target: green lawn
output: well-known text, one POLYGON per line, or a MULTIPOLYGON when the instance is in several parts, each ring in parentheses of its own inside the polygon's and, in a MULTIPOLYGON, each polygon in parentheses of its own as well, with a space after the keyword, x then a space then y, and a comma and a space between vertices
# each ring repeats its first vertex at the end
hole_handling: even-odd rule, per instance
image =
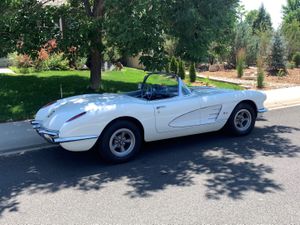
MULTIPOLYGON (((34 115, 39 108, 49 102, 60 98, 60 85, 62 88, 64 97, 92 92, 87 89, 89 82, 89 71, 46 71, 44 72, 35 72, 23 75, 23 74, 12 75, 4 74, 0 74, 0 122, 9 121, 13 121, 33 118, 34 115)), ((124 92, 138 89, 137 88, 137 84, 142 82, 143 78, 146 73, 144 71, 130 68, 125 68, 121 71, 110 71, 102 74, 102 83, 101 92, 124 92)), ((238 86, 229 85, 221 82, 209 84, 223 88, 232 88, 237 89, 238 86)))

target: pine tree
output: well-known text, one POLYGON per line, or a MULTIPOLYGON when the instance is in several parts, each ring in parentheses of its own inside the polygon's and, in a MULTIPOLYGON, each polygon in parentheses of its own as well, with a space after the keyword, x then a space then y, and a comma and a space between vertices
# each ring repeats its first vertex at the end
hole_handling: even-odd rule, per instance
POLYGON ((178 73, 179 77, 183 80, 185 79, 185 66, 183 61, 181 59, 179 62, 179 66, 178 73))
POLYGON ((254 33, 265 32, 271 30, 272 30, 272 24, 270 15, 266 10, 263 4, 262 4, 258 11, 257 17, 256 18, 253 22, 253 31, 254 33))
POLYGON ((268 69, 271 74, 273 75, 285 75, 287 71, 286 68, 286 61, 284 45, 281 37, 279 32, 274 33, 273 42, 271 47, 271 51, 268 59, 269 69, 268 69))
POLYGON ((196 80, 196 76, 195 63, 191 63, 189 71, 190 81, 191 82, 195 82, 196 80))
POLYGON ((178 70, 178 63, 175 57, 172 57, 170 67, 170 72, 175 73, 173 74, 177 74, 178 70))

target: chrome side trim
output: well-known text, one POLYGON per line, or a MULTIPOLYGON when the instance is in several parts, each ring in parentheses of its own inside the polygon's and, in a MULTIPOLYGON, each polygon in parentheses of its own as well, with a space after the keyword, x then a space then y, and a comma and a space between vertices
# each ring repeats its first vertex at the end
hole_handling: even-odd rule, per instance
POLYGON ((92 135, 88 136, 83 136, 73 137, 59 138, 55 138, 53 139, 54 143, 61 143, 72 142, 86 140, 92 139, 96 139, 99 137, 97 136, 92 135))

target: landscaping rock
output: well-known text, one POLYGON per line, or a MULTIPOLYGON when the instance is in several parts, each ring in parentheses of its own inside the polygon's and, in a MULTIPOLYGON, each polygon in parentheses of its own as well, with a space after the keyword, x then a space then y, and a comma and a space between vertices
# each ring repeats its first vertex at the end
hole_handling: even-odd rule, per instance
POLYGON ((209 72, 216 72, 220 70, 220 66, 217 64, 212 64, 214 65, 210 65, 209 68, 209 72))

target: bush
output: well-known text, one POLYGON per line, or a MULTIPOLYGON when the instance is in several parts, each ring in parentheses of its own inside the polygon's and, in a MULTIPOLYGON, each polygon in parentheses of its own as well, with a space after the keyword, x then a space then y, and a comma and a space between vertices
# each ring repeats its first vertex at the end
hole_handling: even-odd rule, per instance
POLYGON ((69 68, 69 63, 67 59, 65 58, 63 53, 53 53, 46 58, 42 60, 43 59, 37 59, 35 63, 35 69, 38 71, 40 71, 45 70, 43 71, 50 70, 68 70, 69 68))
POLYGON ((170 72, 171 72, 175 74, 179 73, 178 72, 178 63, 175 57, 172 57, 170 65, 170 72))
POLYGON ((183 61, 181 59, 179 62, 179 66, 178 73, 179 77, 183 80, 185 79, 185 66, 183 61))
POLYGON ((195 82, 196 80, 196 76, 195 63, 191 63, 189 70, 190 82, 195 82))
POLYGON ((46 60, 46 61, 48 65, 49 70, 67 70, 69 69, 68 60, 64 58, 64 54, 62 53, 55 53, 51 55, 50 56, 48 60, 46 60))
POLYGON ((33 66, 33 62, 30 56, 26 54, 17 54, 16 52, 8 55, 9 61, 11 65, 16 67, 19 68, 28 68, 33 66))
POLYGON ((243 76, 245 63, 245 59, 246 57, 245 58, 246 53, 245 55, 245 51, 244 49, 240 49, 237 54, 237 75, 240 79, 243 76))
POLYGON ((294 54, 293 57, 293 61, 296 67, 298 68, 300 65, 300 52, 298 52, 294 54))
POLYGON ((259 57, 257 61, 258 74, 257 75, 257 87, 259 88, 263 88, 264 86, 264 77, 265 77, 264 73, 263 64, 264 66, 262 57, 259 57))

